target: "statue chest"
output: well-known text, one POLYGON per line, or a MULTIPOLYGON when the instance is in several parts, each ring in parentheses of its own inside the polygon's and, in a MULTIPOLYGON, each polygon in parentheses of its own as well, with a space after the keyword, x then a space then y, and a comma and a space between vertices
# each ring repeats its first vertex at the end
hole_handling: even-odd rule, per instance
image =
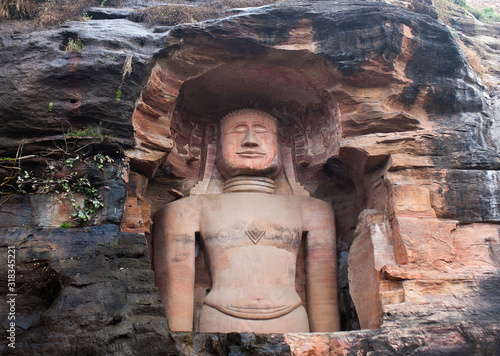
POLYGON ((302 233, 302 216, 300 205, 293 196, 272 195, 259 193, 233 193, 216 196, 207 201, 202 217, 200 234, 207 249, 217 251, 222 247, 225 250, 237 247, 270 246, 295 252, 300 245, 302 233))

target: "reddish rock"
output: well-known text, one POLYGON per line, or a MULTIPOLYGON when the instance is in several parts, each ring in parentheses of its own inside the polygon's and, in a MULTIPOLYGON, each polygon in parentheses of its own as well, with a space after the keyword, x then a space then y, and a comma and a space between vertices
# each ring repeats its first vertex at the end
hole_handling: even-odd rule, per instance
POLYGON ((142 216, 142 212, 138 202, 138 199, 134 197, 130 197, 126 199, 124 213, 122 219, 120 228, 122 232, 137 233, 144 233, 144 226, 142 216))

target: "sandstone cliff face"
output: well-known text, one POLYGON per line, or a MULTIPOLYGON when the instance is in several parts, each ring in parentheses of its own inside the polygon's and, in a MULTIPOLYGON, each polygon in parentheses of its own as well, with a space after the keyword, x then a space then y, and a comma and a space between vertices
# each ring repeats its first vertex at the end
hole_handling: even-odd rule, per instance
MULTIPOLYGON (((201 354, 232 353, 313 355, 318 354, 499 354, 500 250, 500 125, 496 39, 499 28, 456 19, 461 36, 473 43, 492 68, 483 81, 474 73, 449 29, 437 21, 431 2, 319 1, 280 3, 272 6, 242 10, 238 15, 203 23, 151 28, 128 20, 128 12, 114 10, 87 22, 72 22, 52 30, 24 33, 5 25, 0 36, 2 78, 0 82, 1 156, 14 156, 22 141, 23 155, 38 156, 25 165, 34 169, 43 162, 38 155, 56 150, 68 140, 61 132, 99 125, 104 137, 70 138, 77 149, 84 146, 87 156, 101 151, 116 158, 98 185, 107 205, 90 226, 70 229, 57 228, 68 214, 51 195, 15 196, 0 207, 2 263, 8 246, 16 246, 18 271, 17 326, 16 349, 4 348, 5 354, 129 354, 143 352, 154 354, 201 354), (198 180, 205 125, 224 113, 242 106, 274 108, 281 121, 299 118, 305 129, 296 131, 295 157, 298 179, 313 196, 332 203, 336 212, 339 252, 339 279, 342 325, 348 333, 268 335, 238 334, 221 335, 169 333, 150 265, 149 238, 152 212, 175 198, 187 194, 198 180), (69 38, 80 38, 85 46, 79 54, 62 51, 69 38), (130 75, 123 67, 131 59, 130 75)), ((6 294, 6 282, 0 278, 2 292, 6 294)))

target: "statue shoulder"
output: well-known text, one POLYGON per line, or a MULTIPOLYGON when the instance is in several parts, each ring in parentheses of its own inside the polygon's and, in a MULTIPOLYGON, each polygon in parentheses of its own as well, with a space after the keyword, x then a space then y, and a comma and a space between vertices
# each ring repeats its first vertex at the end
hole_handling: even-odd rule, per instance
POLYGON ((308 211, 329 212, 333 212, 333 206, 329 203, 319 199, 310 197, 308 196, 301 196, 301 203, 303 210, 308 211))
POLYGON ((335 216, 334 212, 333 207, 330 203, 323 201, 319 199, 308 197, 304 197, 301 204, 303 220, 303 229, 310 232, 314 231, 325 230, 332 231, 332 234, 334 234, 335 228, 335 216))
POLYGON ((174 212, 188 212, 192 211, 199 210, 203 203, 203 199, 200 199, 200 196, 188 196, 168 203, 156 212, 155 216, 168 214, 174 212))

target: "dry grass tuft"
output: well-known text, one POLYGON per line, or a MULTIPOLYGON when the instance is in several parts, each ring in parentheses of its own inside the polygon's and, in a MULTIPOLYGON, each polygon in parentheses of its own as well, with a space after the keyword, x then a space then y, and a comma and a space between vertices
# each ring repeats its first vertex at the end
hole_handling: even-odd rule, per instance
MULTIPOLYGON (((122 6, 125 0, 0 0, 0 19, 31 20, 40 28, 56 25, 71 20, 81 20, 84 12, 90 6, 122 6)), ((203 2, 197 2, 181 0, 162 0, 173 4, 169 6, 154 6, 144 10, 135 12, 132 19, 139 22, 144 22, 151 25, 176 25, 182 23, 195 22, 222 17, 224 11, 235 8, 239 8, 268 5, 280 0, 218 0, 203 2)))
POLYGON ((172 26, 183 23, 190 23, 219 18, 225 15, 224 12, 235 8, 257 7, 272 4, 280 0, 221 0, 219 1, 214 1, 198 3, 194 6, 189 4, 184 5, 154 6, 134 13, 133 20, 140 22, 144 22, 150 25, 161 25, 172 26))
POLYGON ((484 80, 484 74, 488 72, 489 68, 485 66, 482 62, 480 55, 474 50, 470 48, 464 43, 460 40, 457 40, 462 50, 466 55, 468 58, 469 63, 473 70, 477 73, 480 78, 484 80))
POLYGON ((445 24, 450 25, 450 19, 455 15, 461 16, 463 17, 467 16, 467 9, 456 4, 451 0, 434 0, 433 3, 437 10, 439 15, 439 19, 445 24))
POLYGON ((175 5, 169 6, 155 6, 142 10, 138 11, 133 14, 132 20, 139 22, 143 22, 149 25, 160 25, 173 26, 182 23, 188 23, 202 21, 208 19, 215 18, 219 15, 216 10, 203 6, 175 5))
MULTIPOLYGON (((100 6, 103 0, 0 0, 0 19, 31 20, 39 27, 41 28, 59 24, 71 20, 81 20, 85 9, 92 6, 100 6)), ((123 0, 106 0, 106 6, 119 6, 123 5, 123 0)))
MULTIPOLYGON (((454 16, 467 16, 472 9, 465 0, 434 0, 434 5, 438 11, 440 20, 449 27, 453 27, 450 19, 454 16)), ((455 35, 455 38, 463 51, 468 58, 469 64, 482 80, 484 80, 484 74, 488 73, 489 68, 483 64, 480 56, 476 51, 469 47, 455 35)))
POLYGON ((17 19, 33 18, 37 14, 38 10, 38 5, 36 1, 30 0, 0 0, 0 18, 9 19, 17 19))

